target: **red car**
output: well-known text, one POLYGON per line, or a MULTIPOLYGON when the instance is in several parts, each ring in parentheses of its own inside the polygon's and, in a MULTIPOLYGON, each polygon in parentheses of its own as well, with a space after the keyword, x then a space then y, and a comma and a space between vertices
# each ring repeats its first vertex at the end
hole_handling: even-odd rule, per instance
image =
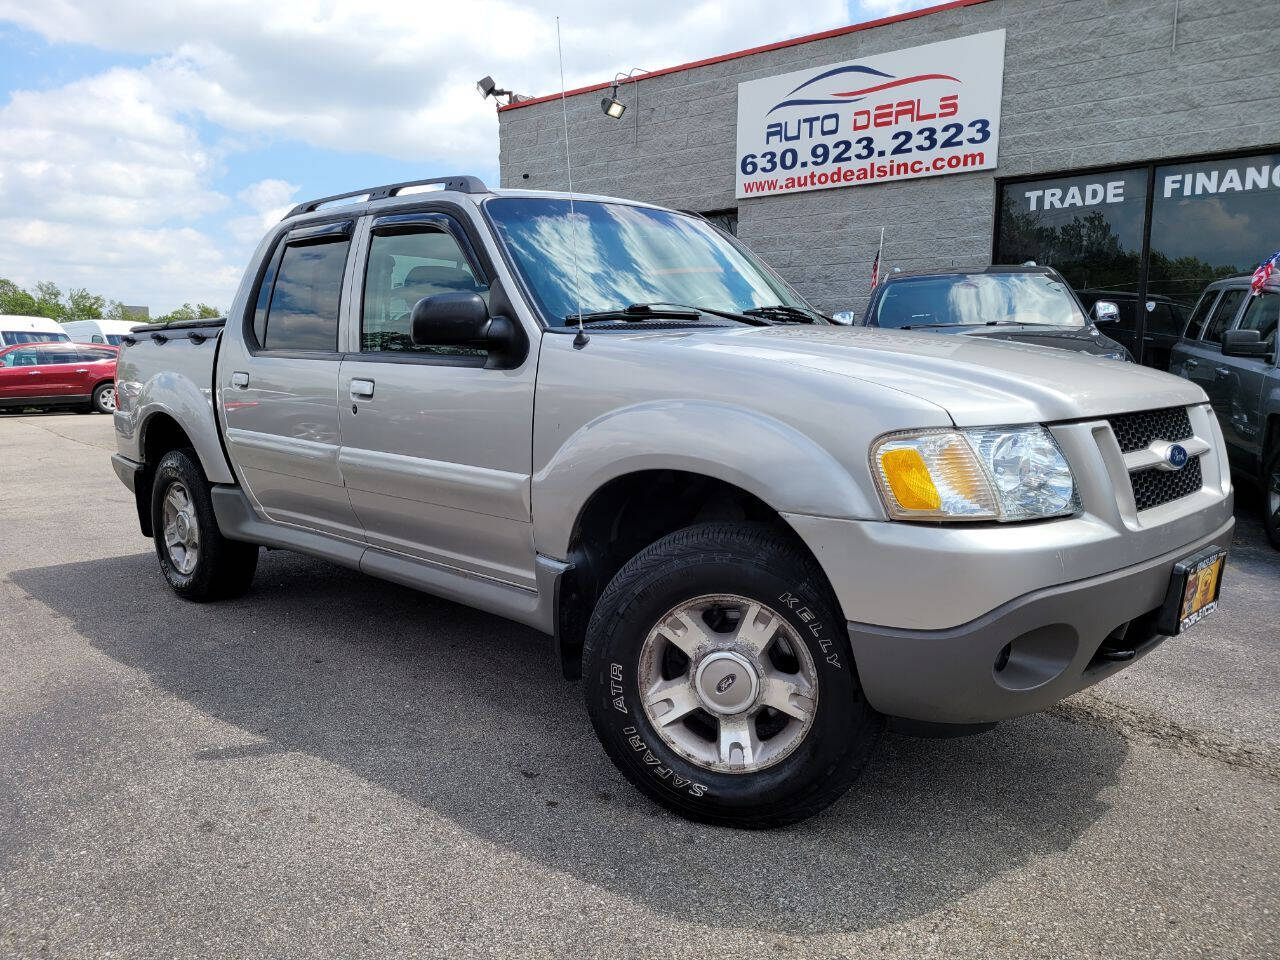
POLYGON ((109 414, 115 410, 115 379, 118 348, 100 344, 45 342, 22 344, 0 348, 0 409, 79 407, 109 414))

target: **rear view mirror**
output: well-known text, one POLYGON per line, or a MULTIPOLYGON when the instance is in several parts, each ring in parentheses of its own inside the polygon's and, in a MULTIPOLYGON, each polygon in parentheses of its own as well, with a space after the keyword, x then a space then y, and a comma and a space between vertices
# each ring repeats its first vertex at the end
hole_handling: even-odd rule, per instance
POLYGON ((411 339, 417 346, 453 345, 473 346, 484 339, 490 320, 488 309, 482 297, 475 293, 451 292, 423 298, 414 305, 411 315, 411 339))
POLYGON ((423 298, 415 303, 410 318, 410 334, 412 342, 418 346, 463 346, 490 352, 490 366, 511 366, 519 363, 523 356, 523 340, 514 321, 505 316, 491 316, 484 299, 475 292, 450 292, 423 298))
POLYGON ((1251 357, 1265 357, 1271 353, 1270 345, 1262 340, 1259 330, 1231 330, 1224 333, 1222 344, 1222 354, 1228 356, 1251 357))
POLYGON ((1100 324, 1112 323, 1118 321, 1120 314, 1118 306, 1115 302, 1103 300, 1099 300, 1094 304, 1093 311, 1093 323, 1100 324))

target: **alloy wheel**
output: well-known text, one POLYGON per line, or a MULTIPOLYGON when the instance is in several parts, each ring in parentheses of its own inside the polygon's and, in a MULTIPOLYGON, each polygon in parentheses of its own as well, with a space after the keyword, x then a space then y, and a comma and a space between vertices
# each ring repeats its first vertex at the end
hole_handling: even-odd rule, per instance
POLYGON ((817 674, 811 654, 789 622, 768 606, 746 597, 724 594, 701 596, 679 604, 660 619, 643 642, 638 665, 638 683, 646 714, 656 732, 671 749, 703 769, 733 773, 753 773, 780 762, 800 745, 812 727, 818 696, 817 674))
POLYGON ((175 481, 168 487, 163 504, 163 535, 167 553, 175 568, 183 575, 189 575, 195 568, 199 559, 199 528, 194 505, 186 487, 181 482, 175 481))

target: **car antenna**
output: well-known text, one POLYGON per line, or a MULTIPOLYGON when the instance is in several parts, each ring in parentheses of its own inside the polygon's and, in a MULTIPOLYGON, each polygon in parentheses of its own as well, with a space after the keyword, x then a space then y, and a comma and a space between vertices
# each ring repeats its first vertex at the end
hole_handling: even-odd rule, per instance
POLYGON ((590 341, 584 330, 581 305, 580 280, 576 222, 570 156, 570 144, 567 109, 559 15, 556 20, 557 46, 561 84, 561 96, 565 149, 565 158, 568 183, 571 238, 571 245, 574 269, 574 291, 578 330, 573 342, 574 348, 581 349, 590 341))

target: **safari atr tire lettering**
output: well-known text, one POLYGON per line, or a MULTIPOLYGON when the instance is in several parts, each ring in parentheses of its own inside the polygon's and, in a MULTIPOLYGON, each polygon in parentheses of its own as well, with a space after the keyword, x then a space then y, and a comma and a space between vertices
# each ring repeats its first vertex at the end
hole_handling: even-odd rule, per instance
POLYGON ((589 623, 584 650, 584 693, 591 722, 613 762, 638 790, 679 814, 693 820, 749 828, 767 828, 798 822, 823 810, 842 795, 858 776, 883 728, 884 719, 865 702, 854 670, 843 616, 819 567, 800 547, 766 524, 707 523, 677 531, 655 542, 625 564, 603 592, 589 623), (805 645, 817 671, 818 695, 812 725, 799 744, 780 761, 750 773, 709 769, 676 752, 654 728, 645 710, 638 671, 641 650, 653 626, 676 606, 694 597, 733 593, 773 608, 805 645))
POLYGON ((218 529, 206 478, 191 449, 169 451, 159 460, 152 485, 151 509, 155 548, 162 572, 174 592, 185 599, 200 602, 232 598, 245 592, 252 582, 259 556, 259 546, 226 539, 218 529), (183 573, 176 564, 165 542, 165 500, 176 486, 189 502, 198 532, 199 545, 198 558, 189 573, 183 573))

